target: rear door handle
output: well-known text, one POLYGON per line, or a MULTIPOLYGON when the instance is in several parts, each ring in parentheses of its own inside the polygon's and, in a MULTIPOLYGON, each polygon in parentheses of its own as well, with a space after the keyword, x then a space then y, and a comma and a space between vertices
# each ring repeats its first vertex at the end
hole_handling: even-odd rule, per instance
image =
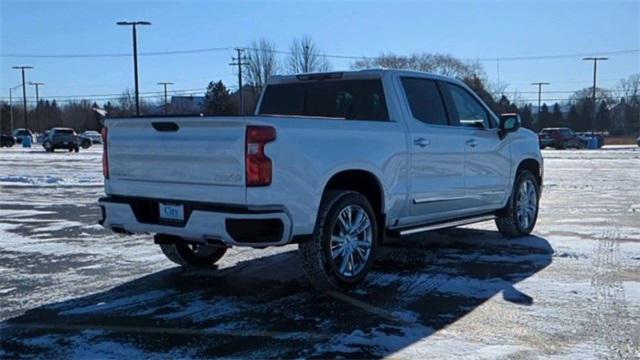
POLYGON ((417 138, 413 140, 413 144, 416 146, 425 147, 430 144, 428 139, 421 137, 422 138, 417 138))
POLYGON ((466 142, 467 145, 471 147, 472 147, 472 148, 477 146, 477 141, 474 139, 468 139, 466 142))

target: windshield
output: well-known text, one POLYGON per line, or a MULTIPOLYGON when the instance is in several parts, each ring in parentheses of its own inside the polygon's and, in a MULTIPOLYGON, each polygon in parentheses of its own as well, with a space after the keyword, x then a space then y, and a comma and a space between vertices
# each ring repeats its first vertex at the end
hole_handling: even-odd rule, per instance
POLYGON ((378 78, 370 80, 350 80, 306 82, 270 85, 266 88, 259 113, 261 115, 287 115, 337 118, 353 120, 389 120, 381 82, 378 78))

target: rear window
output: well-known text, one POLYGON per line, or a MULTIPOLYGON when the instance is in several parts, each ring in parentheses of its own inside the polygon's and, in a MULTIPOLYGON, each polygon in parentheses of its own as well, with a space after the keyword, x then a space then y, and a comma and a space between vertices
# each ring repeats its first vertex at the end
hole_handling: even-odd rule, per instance
POLYGON ((74 134, 74 132, 73 130, 65 129, 61 129, 59 130, 55 130, 56 135, 57 134, 72 135, 74 134))
POLYGON ((352 80, 308 82, 267 85, 259 113, 261 115, 281 115, 327 117, 354 120, 367 120, 384 121, 389 119, 381 81, 373 80, 352 80))

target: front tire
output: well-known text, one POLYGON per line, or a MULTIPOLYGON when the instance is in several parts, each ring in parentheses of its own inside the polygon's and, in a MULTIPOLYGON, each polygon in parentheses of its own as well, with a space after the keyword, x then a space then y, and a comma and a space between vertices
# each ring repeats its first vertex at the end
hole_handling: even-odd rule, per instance
POLYGON ((497 227, 501 234, 507 237, 516 237, 530 234, 536 223, 538 214, 540 194, 540 190, 538 182, 535 176, 529 171, 524 170, 518 173, 514 187, 508 203, 506 207, 495 221, 497 227))
POLYGON ((375 214, 367 198, 359 193, 351 191, 328 191, 322 200, 314 232, 310 240, 299 243, 299 253, 302 265, 310 281, 319 288, 323 289, 352 287, 362 281, 367 274, 375 257, 378 239, 378 226, 375 214))
MULTIPOLYGON (((228 248, 202 244, 188 243, 181 240, 176 240, 171 242, 158 241, 161 249, 167 258, 178 265, 189 267, 206 267, 214 264, 221 259, 226 252, 228 248)), ((156 235, 156 240, 160 235, 156 235)))

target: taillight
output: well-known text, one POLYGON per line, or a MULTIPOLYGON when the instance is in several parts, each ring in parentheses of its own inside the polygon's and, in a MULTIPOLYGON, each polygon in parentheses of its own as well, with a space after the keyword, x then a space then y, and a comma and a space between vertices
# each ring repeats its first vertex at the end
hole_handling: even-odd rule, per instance
POLYGON ((248 126, 246 129, 246 145, 245 149, 246 171, 246 186, 266 186, 271 184, 272 178, 272 164, 271 159, 266 156, 264 150, 266 144, 276 139, 276 132, 274 128, 269 126, 248 126))
POLYGON ((108 152, 108 129, 105 127, 103 127, 101 132, 103 144, 103 153, 102 157, 103 171, 103 175, 105 179, 109 179, 109 173, 108 152))

